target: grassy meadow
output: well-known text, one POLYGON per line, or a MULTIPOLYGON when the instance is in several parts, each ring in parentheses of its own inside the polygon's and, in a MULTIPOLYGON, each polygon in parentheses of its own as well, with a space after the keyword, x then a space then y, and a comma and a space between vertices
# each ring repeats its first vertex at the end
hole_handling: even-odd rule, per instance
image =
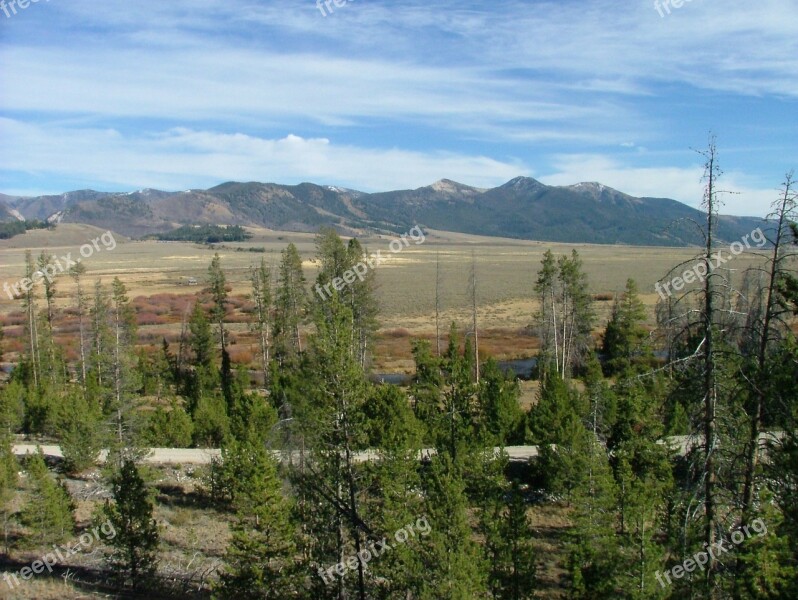
MULTIPOLYGON (((360 239, 371 253, 380 250, 384 261, 376 269, 381 328, 374 364, 381 371, 407 371, 411 367, 409 338, 418 337, 434 338, 436 262, 440 261, 442 318, 439 323, 444 334, 453 320, 464 330, 471 322, 468 286, 472 260, 476 263, 481 349, 500 358, 517 358, 535 354, 536 342, 527 329, 535 312, 534 283, 543 253, 549 248, 556 254, 566 254, 576 249, 581 255, 596 301, 599 327, 604 325, 612 305, 612 297, 623 290, 627 278, 636 279, 643 300, 652 310, 658 297, 653 285, 675 266, 687 262, 675 272, 680 273, 691 265, 698 249, 562 244, 482 237, 430 230, 423 244, 413 243, 396 254, 389 251, 391 236, 371 236, 360 239)), ((308 282, 315 280, 314 235, 251 229, 252 239, 245 243, 226 243, 213 249, 199 244, 177 242, 133 241, 115 234, 116 246, 112 251, 102 246, 84 261, 88 286, 98 279, 108 285, 117 275, 127 286, 130 297, 136 301, 143 340, 155 343, 165 334, 169 340, 178 333, 182 314, 201 290, 206 271, 214 252, 219 252, 234 299, 229 326, 240 345, 233 360, 246 364, 253 354, 245 315, 236 314, 247 309, 248 268, 263 258, 276 267, 280 253, 290 241, 297 246, 303 258, 308 282), (188 286, 189 277, 197 279, 199 286, 188 286), (265 253, 249 251, 263 248, 265 253)), ((75 260, 82 245, 104 232, 91 226, 64 224, 54 231, 36 230, 0 243, 0 283, 14 284, 22 278, 26 248, 37 254, 43 249, 60 257, 70 253, 75 260)), ((20 303, 1 293, 0 312, 6 326, 20 325, 20 303)), ((67 275, 57 277, 57 302, 65 308, 71 305, 75 286, 67 275)), ((762 264, 762 255, 750 252, 734 259, 727 265, 738 273, 755 264, 762 264)), ((10 351, 17 349, 12 341, 10 351)))

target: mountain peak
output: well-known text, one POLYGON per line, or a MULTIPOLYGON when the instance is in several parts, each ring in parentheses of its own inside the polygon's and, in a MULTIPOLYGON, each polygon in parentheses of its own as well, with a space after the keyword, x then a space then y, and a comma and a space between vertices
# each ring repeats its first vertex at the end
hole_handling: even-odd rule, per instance
POLYGON ((582 182, 572 185, 564 187, 577 191, 602 192, 606 190, 616 191, 598 182, 593 181, 591 182, 582 182))
POLYGON ((532 177, 519 176, 502 185, 501 188, 508 189, 512 189, 518 191, 537 191, 546 187, 546 186, 532 177))
POLYGON ((465 191, 474 191, 478 189, 454 181, 449 179, 444 178, 427 187, 437 192, 452 193, 457 193, 465 191))
POLYGON ((605 192, 626 196, 628 195, 615 189, 595 181, 593 182, 581 182, 573 185, 563 186, 566 189, 582 193, 586 193, 597 196, 605 192))

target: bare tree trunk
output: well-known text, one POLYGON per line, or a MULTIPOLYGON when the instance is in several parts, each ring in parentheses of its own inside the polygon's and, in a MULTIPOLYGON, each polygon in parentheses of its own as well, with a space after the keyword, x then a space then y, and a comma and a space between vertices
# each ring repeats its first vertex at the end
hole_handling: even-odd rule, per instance
POLYGON ((552 324, 552 329, 554 333, 555 367, 559 373, 560 364, 559 357, 558 334, 557 313, 557 306, 555 298, 555 291, 552 287, 551 292, 551 302, 552 324))
POLYGON ((87 369, 86 365, 85 346, 84 315, 85 304, 80 277, 76 277, 77 291, 77 303, 79 326, 79 336, 80 354, 81 366, 82 386, 85 395, 86 389, 87 369))
POLYGON ((38 354, 38 338, 36 321, 35 308, 32 292, 28 292, 27 306, 29 330, 30 342, 31 360, 35 386, 38 388, 39 384, 39 372, 40 366, 38 354))
POLYGON ((179 340, 177 360, 177 373, 182 374, 183 370, 184 354, 186 343, 187 318, 189 311, 189 303, 187 302, 183 312, 181 323, 181 331, 179 340))
MULTIPOLYGON (((704 460, 704 541, 707 547, 711 547, 715 543, 717 522, 715 489, 717 477, 717 470, 715 462, 715 452, 717 445, 717 386, 714 359, 714 328, 715 310, 714 303, 715 289, 714 278, 718 275, 713 272, 712 257, 716 214, 715 191, 716 177, 718 172, 715 142, 712 138, 706 154, 707 160, 706 167, 707 185, 705 195, 705 201, 707 212, 707 226, 706 249, 703 259, 708 274, 704 283, 705 308, 704 323, 705 352, 704 359, 704 413, 703 417, 705 449, 704 460)), ((706 572, 706 583, 709 597, 712 597, 718 566, 716 557, 711 553, 706 572)))
POLYGON ((767 350, 770 339, 770 331, 774 317, 776 298, 775 294, 780 268, 781 259, 780 255, 783 238, 790 205, 794 200, 794 195, 792 191, 792 174, 788 174, 784 187, 783 195, 777 212, 779 218, 772 256, 763 321, 757 356, 758 379, 755 394, 756 399, 754 408, 750 417, 750 434, 748 442, 743 503, 742 525, 748 524, 753 501, 754 476, 759 457, 759 438, 763 406, 765 398, 765 391, 760 383, 767 357, 767 350))
POLYGON ((435 295, 435 316, 436 338, 436 346, 437 356, 441 357, 441 351, 440 328, 439 324, 440 310, 440 289, 441 285, 440 262, 439 250, 436 254, 436 272, 435 295))
POLYGON ((480 369, 479 360, 478 324, 477 315, 477 283, 476 264, 473 250, 472 253, 471 279, 472 305, 472 322, 474 342, 474 355, 475 373, 474 378, 477 385, 479 384, 480 369))
POLYGON ((118 441, 120 446, 119 465, 121 467, 124 453, 120 451, 124 448, 123 438, 122 405, 122 382, 120 345, 121 329, 119 306, 117 303, 115 309, 115 338, 114 361, 114 381, 116 401, 117 431, 118 441))

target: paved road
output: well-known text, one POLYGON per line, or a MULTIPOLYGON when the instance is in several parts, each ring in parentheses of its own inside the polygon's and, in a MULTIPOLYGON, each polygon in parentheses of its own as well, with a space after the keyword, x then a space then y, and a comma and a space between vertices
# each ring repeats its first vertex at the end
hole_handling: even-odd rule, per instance
MULTIPOLYGON (((152 464, 170 464, 203 465, 210 464, 212 458, 221 456, 219 449, 156 448, 151 448, 149 454, 143 461, 152 464)), ((678 454, 685 455, 689 448, 694 448, 702 443, 702 438, 685 436, 675 436, 659 442, 670 444, 678 454)), ((504 449, 511 461, 526 461, 539 455, 538 446, 511 446, 504 449)), ((33 444, 17 444, 12 446, 12 451, 17 455, 35 454, 37 446, 33 444)), ((63 458, 60 446, 53 445, 41 445, 42 452, 47 456, 63 458)), ((363 462, 375 459, 378 454, 375 450, 356 453, 355 462, 363 462)), ((782 432, 760 434, 760 444, 764 445, 770 441, 777 441, 783 436, 782 432)), ((435 453, 435 449, 425 449, 420 452, 420 457, 427 457, 435 453)), ((107 451, 103 450, 100 455, 99 460, 104 461, 107 455, 107 451)), ((278 460, 281 456, 279 452, 274 452, 275 456, 278 460)), ((296 452, 294 458, 299 458, 296 452)))

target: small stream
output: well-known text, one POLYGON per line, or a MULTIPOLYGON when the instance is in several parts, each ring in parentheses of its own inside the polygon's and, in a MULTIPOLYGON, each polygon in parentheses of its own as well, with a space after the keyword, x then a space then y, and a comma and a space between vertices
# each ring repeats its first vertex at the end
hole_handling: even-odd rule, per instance
MULTIPOLYGON (((537 357, 521 359, 498 361, 498 365, 501 370, 512 373, 517 378, 523 380, 527 380, 531 379, 533 370, 537 364, 537 357)), ((371 376, 371 381, 377 383, 382 383, 391 385, 406 386, 412 382, 413 375, 402 373, 373 373, 371 376)))

